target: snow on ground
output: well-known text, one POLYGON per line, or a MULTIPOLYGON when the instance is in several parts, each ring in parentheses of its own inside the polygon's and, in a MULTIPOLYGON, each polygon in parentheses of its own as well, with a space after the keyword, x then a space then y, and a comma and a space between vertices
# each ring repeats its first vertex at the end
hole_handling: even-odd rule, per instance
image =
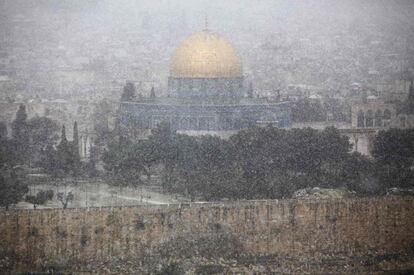
MULTIPOLYGON (((149 186, 144 186, 135 188, 131 187, 121 187, 111 186, 103 181, 96 180, 94 181, 80 181, 80 180, 75 183, 68 184, 65 186, 61 184, 57 185, 53 182, 46 184, 38 184, 29 186, 29 195, 34 195, 41 190, 48 190, 50 189, 54 191, 54 197, 52 201, 48 201, 43 205, 38 205, 36 209, 51 208, 61 208, 62 204, 57 200, 56 196, 58 192, 62 192, 66 194, 71 191, 74 195, 74 201, 68 205, 69 208, 86 207, 117 206, 148 205, 146 204, 167 204, 180 202, 186 199, 169 194, 164 194, 156 190, 156 188, 149 186)), ((33 205, 26 202, 21 202, 16 205, 16 208, 23 209, 33 209, 33 205)))

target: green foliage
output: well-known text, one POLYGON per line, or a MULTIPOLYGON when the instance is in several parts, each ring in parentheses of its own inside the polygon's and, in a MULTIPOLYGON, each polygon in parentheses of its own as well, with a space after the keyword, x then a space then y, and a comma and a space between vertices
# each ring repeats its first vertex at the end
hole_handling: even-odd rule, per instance
POLYGON ((54 177, 60 177, 62 172, 61 170, 60 172, 60 164, 59 162, 57 150, 51 145, 50 145, 46 147, 46 148, 42 153, 40 162, 39 163, 40 167, 44 168, 46 172, 50 174, 54 177))
POLYGON ((185 274, 184 270, 179 264, 175 262, 171 262, 163 266, 162 267, 160 271, 155 274, 159 275, 181 275, 185 274))
POLYGON ((111 136, 111 132, 109 128, 109 118, 112 114, 111 115, 112 111, 111 106, 109 102, 105 100, 102 100, 96 104, 92 115, 94 130, 97 136, 96 144, 107 143, 111 136))
POLYGON ((17 146, 16 142, 14 140, 4 139, 0 139, 0 167, 2 167, 7 164, 8 165, 12 167, 16 165, 20 160, 15 149, 17 146))
POLYGON ((332 116, 330 119, 334 121, 344 121, 351 122, 351 107, 347 104, 340 100, 331 98, 327 98, 329 99, 325 99, 323 104, 324 112, 330 113, 332 116))
POLYGON ((149 172, 149 166, 159 163, 163 168, 162 184, 165 190, 181 193, 193 199, 218 200, 223 198, 242 199, 288 198, 298 189, 318 186, 330 188, 347 187, 356 190, 363 190, 362 185, 371 180, 373 166, 370 160, 358 154, 350 153, 351 147, 348 138, 344 137, 333 127, 320 131, 309 128, 287 130, 270 127, 260 128, 256 127, 241 131, 227 140, 212 136, 193 137, 176 133, 169 128, 167 124, 161 124, 147 140, 134 143, 129 141, 112 144, 104 155, 105 168, 110 174, 117 175, 130 184, 140 183, 140 176, 149 172))
POLYGON ((344 163, 348 158, 351 146, 346 138, 342 137, 336 129, 330 128, 320 131, 309 128, 287 130, 267 127, 265 128, 253 128, 242 131, 230 138, 237 153, 237 163, 243 176, 243 185, 246 185, 244 197, 249 199, 254 198, 280 198, 289 197, 297 189, 316 186, 327 187, 335 187, 346 182, 346 178, 341 177, 344 163))
POLYGON ((25 197, 25 201, 31 203, 35 205, 41 205, 46 203, 46 201, 54 199, 53 198, 54 193, 53 190, 47 190, 45 191, 41 190, 35 195, 37 196, 28 195, 25 197))
POLYGON ((30 134, 30 129, 27 120, 27 116, 26 109, 25 105, 21 104, 16 114, 16 118, 12 123, 12 135, 15 145, 16 145, 14 149, 17 154, 19 163, 28 163, 29 148, 30 134))
POLYGON ((381 184, 386 188, 389 187, 414 187, 414 173, 413 169, 414 163, 414 129, 391 129, 387 131, 380 131, 374 140, 372 154, 376 161, 379 167, 377 169, 381 184))
POLYGON ((14 146, 14 150, 16 158, 15 161, 21 164, 38 165, 45 157, 43 154, 48 146, 54 146, 58 139, 57 130, 58 132, 58 126, 56 122, 49 118, 45 117, 34 117, 27 121, 27 115, 25 105, 20 105, 15 119, 12 123, 12 143, 14 146))
POLYGON ((38 117, 36 116, 29 120, 28 123, 30 139, 30 157, 31 163, 36 165, 40 163, 43 154, 48 146, 54 146, 58 139, 58 130, 59 128, 56 122, 46 117, 38 117))
MULTIPOLYGON (((79 174, 81 166, 78 146, 74 144, 74 142, 69 142, 66 137, 65 125, 64 127, 63 125, 60 143, 57 146, 57 150, 50 146, 45 149, 44 168, 50 173, 55 176, 59 177, 71 175, 76 176, 79 174)), ((77 135, 77 130, 73 132, 75 143, 78 139, 75 135, 77 135)), ((78 128, 75 121, 74 130, 78 128)))
POLYGON ((152 140, 140 140, 139 142, 135 143, 127 141, 109 143, 107 150, 103 154, 104 167, 108 173, 112 178, 112 184, 120 186, 136 186, 144 183, 141 176, 146 175, 149 179, 151 166, 158 160, 160 160, 159 155, 159 149, 152 140))
POLYGON ((85 174, 86 175, 90 177, 94 177, 98 176, 99 173, 97 169, 96 168, 96 164, 99 160, 99 148, 96 146, 91 146, 89 154, 90 152, 89 161, 87 162, 83 162, 82 165, 81 169, 85 174))
POLYGON ((201 265, 197 267, 195 273, 197 274, 204 275, 223 274, 224 274, 225 269, 223 266, 219 265, 201 265))
POLYGON ((292 107, 292 120, 296 122, 326 121, 326 111, 323 107, 321 103, 317 102, 313 102, 307 99, 301 99, 296 102, 292 107))
POLYGON ((61 171, 61 173, 65 175, 69 175, 73 166, 73 162, 72 153, 71 147, 66 137, 66 134, 65 127, 63 124, 61 136, 61 140, 57 147, 57 166, 56 168, 61 171))
POLYGON ((412 114, 414 113, 414 89, 413 80, 411 80, 409 89, 409 93, 408 98, 406 104, 406 109, 407 113, 412 114))
POLYGON ((0 206, 8 208, 10 205, 18 203, 28 191, 28 188, 26 184, 18 178, 15 171, 6 165, 0 168, 0 174, 0 206))
POLYGON ((28 121, 25 106, 21 104, 16 114, 16 118, 12 124, 12 139, 8 140, 6 134, 0 138, 1 142, 2 151, 7 152, 2 156, 7 156, 8 161, 11 165, 28 163, 30 166, 34 166, 38 165, 43 166, 44 159, 45 161, 47 148, 55 146, 58 139, 57 130, 58 132, 58 126, 56 122, 46 117, 41 117, 35 116, 28 121))
POLYGON ((73 139, 71 144, 73 163, 73 167, 72 169, 75 176, 79 174, 81 166, 80 160, 79 147, 79 139, 77 122, 75 120, 73 128, 73 139))
POLYGON ((45 117, 38 117, 36 116, 29 120, 28 123, 30 130, 30 135, 32 147, 33 146, 39 147, 41 149, 45 149, 49 145, 53 145, 57 142, 58 138, 58 134, 57 133, 59 128, 57 122, 49 118, 45 117))
POLYGON ((155 90, 153 86, 150 91, 150 98, 152 99, 156 98, 155 90))
POLYGON ((326 121, 328 117, 328 113, 332 115, 331 119, 335 121, 350 121, 350 107, 336 99, 328 99, 323 102, 323 104, 318 101, 314 101, 307 99, 300 99, 292 105, 292 120, 295 122, 311 122, 326 121))
POLYGON ((7 139, 7 126, 5 122, 0 121, 0 140, 7 139))
POLYGON ((59 138, 57 133, 58 129, 57 123, 53 120, 49 118, 36 116, 27 121, 26 109, 24 105, 20 105, 15 118, 12 124, 12 140, 7 139, 7 136, 0 138, 0 164, 7 164, 11 166, 18 164, 27 164, 30 166, 39 166, 45 169, 46 171, 54 176, 77 175, 80 169, 80 160, 78 144, 79 140, 78 134, 77 123, 74 124, 74 142, 69 142, 66 138, 65 127, 63 125, 61 140, 55 150, 55 145, 59 138))
POLYGON ((134 84, 130 82, 127 82, 123 89, 123 91, 121 97, 121 101, 132 101, 135 97, 136 90, 134 84))

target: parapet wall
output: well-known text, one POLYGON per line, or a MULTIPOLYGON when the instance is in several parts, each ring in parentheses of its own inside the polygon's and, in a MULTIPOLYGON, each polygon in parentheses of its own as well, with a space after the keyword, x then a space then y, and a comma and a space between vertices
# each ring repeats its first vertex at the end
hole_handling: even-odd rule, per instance
POLYGON ((410 197, 385 197, 375 198, 317 201, 304 200, 268 201, 247 201, 239 202, 140 207, 129 207, 34 210, 0 211, 0 257, 13 258, 20 270, 28 270, 59 262, 71 262, 84 263, 116 257, 122 259, 134 254, 137 259, 148 254, 166 253, 170 256, 180 257, 179 242, 193 240, 191 245, 199 245, 196 240, 201 239, 213 242, 217 236, 226 236, 226 240, 232 239, 235 243, 232 248, 226 247, 221 249, 224 244, 217 243, 212 256, 221 257, 215 253, 226 253, 225 249, 235 249, 242 253, 256 254, 315 255, 315 253, 330 254, 339 253, 349 255, 370 251, 381 253, 405 253, 414 249, 414 199, 410 197))

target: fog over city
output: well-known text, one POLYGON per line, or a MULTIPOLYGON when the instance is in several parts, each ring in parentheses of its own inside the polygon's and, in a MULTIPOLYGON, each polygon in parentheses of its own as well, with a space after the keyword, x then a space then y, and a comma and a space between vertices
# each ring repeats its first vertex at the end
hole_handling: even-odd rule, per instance
POLYGON ((309 85, 321 90, 341 90, 356 82, 372 87, 388 84, 406 74, 412 75, 414 43, 414 3, 408 0, 392 1, 322 1, 318 0, 304 1, 143 1, 19 1, 3 0, 1 4, 1 72, 10 78, 12 90, 2 88, 1 95, 29 97, 37 95, 54 98, 71 96, 87 97, 97 93, 118 97, 120 88, 126 80, 148 82, 165 92, 170 58, 175 49, 183 39, 193 32, 203 29, 207 17, 209 28, 223 35, 235 46, 243 60, 245 81, 253 81, 260 93, 271 93, 276 89, 285 89, 289 85, 309 85))
POLYGON ((169 275, 194 274, 414 274, 414 0, 140 0, 0 0, 0 274, 146 274, 169 275))

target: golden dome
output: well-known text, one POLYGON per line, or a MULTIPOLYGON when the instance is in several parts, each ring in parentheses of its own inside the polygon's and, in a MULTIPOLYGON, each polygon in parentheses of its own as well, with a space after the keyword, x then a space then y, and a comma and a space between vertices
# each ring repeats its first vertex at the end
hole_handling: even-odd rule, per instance
POLYGON ((242 65, 241 60, 236 51, 226 40, 216 33, 206 30, 194 33, 183 42, 177 49, 171 61, 170 72, 170 76, 180 78, 225 78, 242 77, 242 65))

